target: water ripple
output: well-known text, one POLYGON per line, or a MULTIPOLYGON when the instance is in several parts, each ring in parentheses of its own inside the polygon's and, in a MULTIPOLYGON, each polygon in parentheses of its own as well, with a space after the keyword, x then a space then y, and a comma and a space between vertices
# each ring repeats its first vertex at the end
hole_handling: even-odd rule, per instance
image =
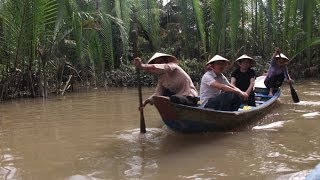
POLYGON ((264 129, 266 130, 277 131, 277 129, 283 127, 283 124, 286 122, 290 122, 288 121, 277 121, 279 122, 275 122, 268 124, 260 126, 255 126, 251 129, 257 130, 264 129))
POLYGON ((301 101, 298 103, 294 103, 298 105, 309 106, 309 105, 312 106, 320 106, 320 102, 318 101, 301 101))
POLYGON ((297 172, 284 175, 277 177, 276 180, 304 180, 306 176, 310 171, 308 170, 305 170, 297 172))
POLYGON ((147 128, 147 132, 145 134, 141 133, 140 134, 140 129, 137 129, 127 130, 123 132, 118 132, 117 138, 121 140, 127 141, 133 143, 139 142, 142 141, 148 142, 157 143, 162 139, 167 136, 167 132, 165 131, 161 128, 147 128))
POLYGON ((320 113, 318 112, 310 112, 312 113, 307 113, 302 115, 303 117, 308 118, 313 118, 320 115, 320 113))

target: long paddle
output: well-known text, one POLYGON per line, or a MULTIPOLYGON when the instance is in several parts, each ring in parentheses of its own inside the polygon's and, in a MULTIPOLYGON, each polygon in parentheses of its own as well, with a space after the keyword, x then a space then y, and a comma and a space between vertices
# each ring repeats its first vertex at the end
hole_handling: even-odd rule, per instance
MULTIPOLYGON (((139 102, 139 107, 142 107, 143 103, 142 102, 142 93, 141 86, 140 73, 140 69, 138 68, 136 68, 136 73, 138 86, 139 102)), ((133 44, 133 49, 134 57, 138 57, 137 50, 137 41, 138 35, 136 30, 132 30, 133 44)), ((140 132, 142 133, 146 133, 146 128, 145 124, 144 113, 142 108, 140 108, 140 132)))
POLYGON ((292 84, 289 84, 292 98, 294 102, 294 103, 298 103, 300 101, 295 89, 294 88, 292 84))
MULTIPOLYGON (((292 83, 289 83, 291 95, 294 103, 296 103, 300 102, 299 98, 296 91, 293 86, 292 83)), ((279 56, 281 59, 281 55, 279 51, 279 56)))

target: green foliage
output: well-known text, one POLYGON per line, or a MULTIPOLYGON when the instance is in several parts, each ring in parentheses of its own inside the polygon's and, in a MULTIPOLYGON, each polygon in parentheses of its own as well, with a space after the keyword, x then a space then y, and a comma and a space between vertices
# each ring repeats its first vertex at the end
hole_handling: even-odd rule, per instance
POLYGON ((194 14, 195 16, 198 29, 197 27, 197 29, 200 35, 200 39, 202 44, 203 50, 202 54, 203 53, 206 53, 206 39, 205 24, 203 15, 203 11, 200 5, 201 4, 200 0, 194 0, 192 1, 193 5, 194 14))
POLYGON ((200 84, 201 79, 203 75, 205 72, 205 64, 206 62, 199 61, 196 59, 186 59, 182 61, 180 61, 179 65, 187 72, 195 84, 200 84))
MULTIPOLYGON (((104 84, 119 86, 134 86, 136 82, 134 76, 135 72, 132 67, 126 66, 132 58, 130 32, 134 29, 138 30, 138 40, 139 56, 144 57, 157 52, 166 52, 174 55, 183 60, 180 65, 187 71, 195 82, 199 82, 204 71, 203 66, 203 60, 218 54, 234 59, 240 55, 245 53, 252 56, 260 56, 258 71, 265 69, 273 50, 277 45, 292 60, 290 66, 295 77, 295 72, 304 72, 317 66, 320 56, 320 52, 317 47, 320 43, 320 22, 318 18, 320 10, 320 0, 240 0, 171 0, 164 8, 158 0, 99 0, 95 1, 79 0, 0 0, 0 85, 0 99, 18 94, 45 96, 47 86, 55 87, 57 92, 61 92, 61 88, 67 83, 65 77, 73 76, 75 81, 92 85, 104 84)), ((145 85, 154 85, 155 79, 151 75, 142 74, 145 85)))
POLYGON ((225 42, 226 22, 227 21, 226 16, 227 8, 226 3, 228 3, 224 0, 211 0, 209 5, 210 13, 210 17, 212 26, 209 27, 209 31, 210 45, 209 53, 213 56, 215 54, 225 54, 224 52, 225 42))
POLYGON ((129 45, 128 34, 130 29, 131 23, 131 18, 133 2, 132 1, 122 0, 117 0, 119 1, 115 1, 115 10, 117 19, 121 20, 123 22, 123 26, 119 26, 121 31, 121 37, 123 44, 123 56, 122 56, 126 61, 129 54, 129 45))
POLYGON ((238 0, 234 0, 232 1, 231 2, 231 12, 233 12, 229 14, 231 14, 230 21, 230 36, 231 50, 231 54, 233 58, 239 55, 235 52, 237 52, 237 35, 239 31, 238 30, 241 15, 240 14, 240 1, 238 0))
POLYGON ((70 24, 67 25, 71 26, 71 40, 74 40, 76 45, 76 53, 75 57, 77 61, 74 61, 74 65, 75 63, 79 69, 81 69, 85 66, 84 65, 82 50, 82 44, 83 46, 82 39, 82 30, 81 13, 75 0, 67 0, 69 1, 65 1, 65 5, 66 9, 65 13, 66 13, 68 17, 71 17, 70 19, 68 18, 66 19, 68 20, 70 24))
POLYGON ((159 37, 160 31, 160 10, 156 1, 157 0, 134 0, 134 4, 133 5, 135 9, 134 13, 133 11, 135 17, 138 22, 134 22, 134 23, 138 23, 142 26, 143 30, 147 33, 145 35, 147 39, 148 39, 152 46, 150 49, 155 50, 159 49, 160 41, 159 37))
MULTIPOLYGON (((137 86, 136 70, 135 69, 133 66, 123 65, 122 65, 118 68, 120 69, 113 70, 105 73, 106 78, 106 82, 105 80, 107 86, 111 86, 120 87, 118 86, 132 87, 137 86)), ((141 71, 140 76, 141 81, 141 85, 146 86, 155 86, 156 84, 156 79, 152 76, 141 71)))

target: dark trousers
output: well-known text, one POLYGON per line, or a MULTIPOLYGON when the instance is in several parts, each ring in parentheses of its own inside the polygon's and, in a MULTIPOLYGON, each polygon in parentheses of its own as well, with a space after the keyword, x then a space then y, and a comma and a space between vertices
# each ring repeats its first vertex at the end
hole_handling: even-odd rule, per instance
POLYGON ((169 89, 165 89, 163 93, 162 92, 162 96, 165 96, 170 97, 176 93, 171 92, 169 89))
POLYGON ((170 101, 175 103, 180 104, 191 106, 196 106, 198 101, 198 99, 199 98, 190 96, 178 95, 173 95, 170 97, 170 101))
POLYGON ((174 103, 186 105, 191 106, 196 106, 198 101, 198 98, 197 97, 189 96, 179 95, 175 95, 174 93, 167 89, 166 88, 162 95, 165 96, 170 97, 170 101, 174 103))
POLYGON ((264 83, 268 89, 273 88, 277 88, 281 86, 283 82, 285 77, 283 72, 282 74, 281 72, 281 74, 274 76, 269 77, 271 78, 266 78, 264 82, 264 83))
POLYGON ((210 98, 204 107, 207 108, 211 108, 216 110, 227 111, 237 111, 239 108, 241 104, 241 100, 239 96, 233 93, 225 92, 227 93, 222 93, 217 96, 213 98, 210 98))
POLYGON ((250 93, 247 101, 246 101, 241 102, 250 106, 256 106, 255 99, 255 95, 254 91, 250 91, 252 92, 250 93))

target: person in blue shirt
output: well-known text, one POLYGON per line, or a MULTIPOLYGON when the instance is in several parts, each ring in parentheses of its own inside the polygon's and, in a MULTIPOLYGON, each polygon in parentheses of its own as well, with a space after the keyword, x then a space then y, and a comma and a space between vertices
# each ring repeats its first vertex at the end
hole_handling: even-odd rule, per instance
POLYGON ((264 83, 269 90, 269 96, 273 96, 273 91, 275 88, 279 88, 282 84, 284 80, 285 78, 290 85, 292 82, 292 80, 289 75, 287 65, 288 65, 290 61, 284 54, 280 53, 280 49, 278 48, 276 48, 274 53, 271 59, 271 62, 265 79, 264 83))

